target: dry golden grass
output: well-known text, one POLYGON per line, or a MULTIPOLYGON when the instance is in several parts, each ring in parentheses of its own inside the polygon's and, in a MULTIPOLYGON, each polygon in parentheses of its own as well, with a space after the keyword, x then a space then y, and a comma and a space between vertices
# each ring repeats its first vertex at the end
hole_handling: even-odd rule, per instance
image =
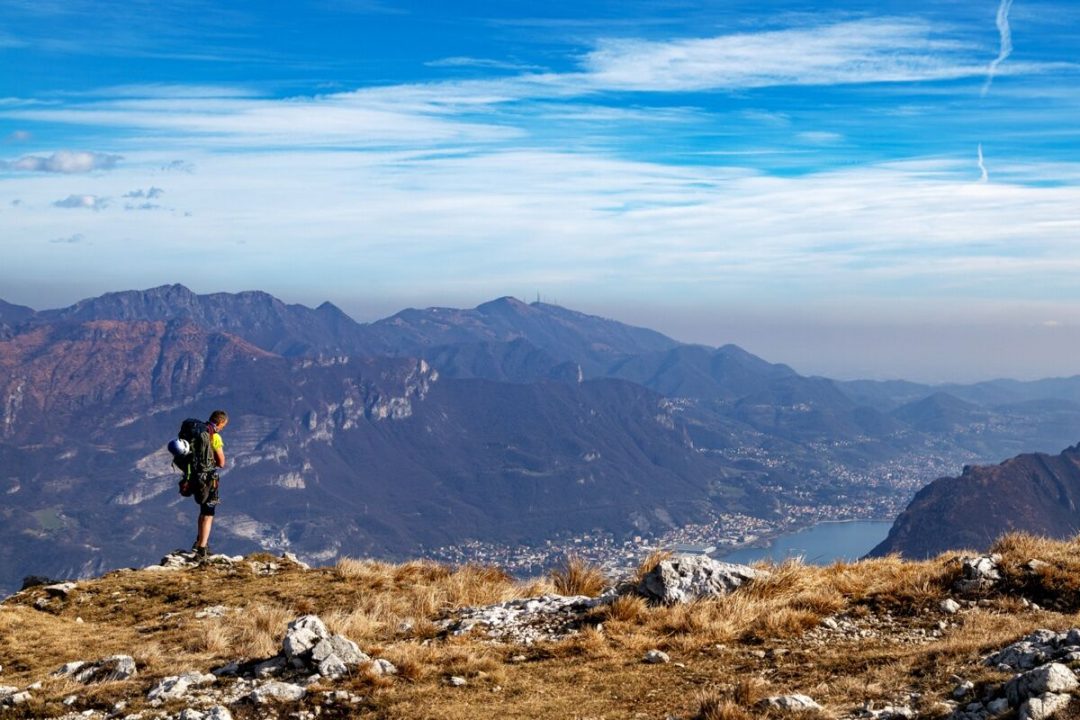
POLYGON ((557 593, 570 596, 581 595, 596 597, 611 584, 600 569, 575 556, 568 556, 561 565, 550 573, 551 580, 557 593))
MULTIPOLYGON (((920 712, 931 718, 943 716, 933 704, 951 693, 953 673, 983 684, 1000 682, 1004 677, 979 659, 1041 626, 1061 630, 1080 625, 1080 540, 1055 543, 1023 534, 999 540, 1008 592, 946 619, 936 608, 960 570, 952 555, 917 563, 888 558, 818 567, 791 562, 768 568, 772 575, 722 598, 666 607, 652 606, 630 594, 591 611, 579 632, 563 641, 524 647, 485 641, 482 636, 447 637, 439 633, 435 623, 460 607, 483 605, 559 590, 582 595, 592 573, 584 566, 525 584, 496 569, 473 566, 453 568, 426 562, 396 564, 349 559, 329 568, 304 571, 287 565, 274 576, 260 576, 243 564, 166 573, 121 572, 81 583, 71 597, 42 612, 32 607, 45 591, 30 590, 0 603, 0 653, 4 684, 23 686, 44 680, 32 717, 64 714, 59 701, 70 693, 105 707, 123 698, 133 713, 143 706, 147 689, 160 677, 188 670, 205 671, 232 660, 264 659, 278 653, 286 624, 304 611, 320 614, 332 631, 346 634, 373 656, 384 657, 399 667, 397 678, 377 677, 363 670, 333 686, 365 695, 364 713, 373 717, 460 720, 476 718, 617 718, 677 716, 704 720, 784 717, 778 712, 755 707, 763 696, 803 692, 840 716, 870 701, 880 705, 921 692, 920 712), (137 679, 87 688, 48 675, 62 663, 122 653, 134 655, 140 668, 137 679), (815 630, 826 616, 840 616, 868 628, 879 627, 888 613, 888 630, 863 637, 815 630), (671 664, 647 665, 641 658, 654 647, 672 655, 671 664), (215 604, 230 608, 224 618, 195 618, 195 612, 215 604), (1020 602, 1020 595, 1039 600, 1045 611, 1034 612, 1020 602), (952 624, 939 638, 931 635, 942 618, 952 624), (466 687, 450 687, 450 676, 466 677, 466 687), (1033 557, 1047 564, 1028 566, 1033 557)), ((643 572, 660 560, 656 555, 643 564, 643 572)))
POLYGON ((637 566, 633 579, 634 584, 640 584, 643 579, 647 575, 661 562, 672 557, 673 553, 667 550, 658 549, 653 551, 637 566))
POLYGON ((1060 610, 1080 610, 1080 535, 1065 541, 1056 541, 1026 533, 1011 533, 1000 538, 991 548, 991 552, 1002 554, 1002 568, 1008 588, 1040 604, 1050 604, 1060 610), (1032 565, 1031 560, 1041 561, 1032 565))
POLYGON ((701 697, 698 702, 698 710, 691 720, 756 720, 759 714, 749 712, 738 704, 720 695, 710 693, 701 697))

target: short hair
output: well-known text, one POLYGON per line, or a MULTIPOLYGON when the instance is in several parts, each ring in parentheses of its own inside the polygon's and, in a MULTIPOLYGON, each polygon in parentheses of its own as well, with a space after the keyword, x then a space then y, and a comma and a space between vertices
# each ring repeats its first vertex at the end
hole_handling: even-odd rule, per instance
POLYGON ((223 410, 214 410, 209 417, 209 422, 215 425, 220 425, 228 421, 228 413, 223 410))

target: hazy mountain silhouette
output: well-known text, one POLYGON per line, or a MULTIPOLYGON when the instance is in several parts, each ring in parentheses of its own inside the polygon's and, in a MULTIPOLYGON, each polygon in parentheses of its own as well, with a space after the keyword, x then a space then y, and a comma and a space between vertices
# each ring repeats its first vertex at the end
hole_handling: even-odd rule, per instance
POLYGON ((892 412, 892 416, 907 423, 919 431, 939 433, 952 431, 959 426, 964 426, 980 420, 986 421, 987 413, 974 404, 962 400, 948 393, 938 392, 930 396, 904 405, 892 412))

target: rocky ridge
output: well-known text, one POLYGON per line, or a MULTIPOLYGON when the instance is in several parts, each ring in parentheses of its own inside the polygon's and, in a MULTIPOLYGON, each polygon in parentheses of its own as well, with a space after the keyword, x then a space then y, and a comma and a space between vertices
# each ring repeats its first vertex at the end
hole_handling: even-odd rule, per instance
MULTIPOLYGON (((1002 611, 1060 624, 1076 615, 1049 614, 1026 597, 1009 596, 1016 565, 1031 573, 1044 572, 1058 561, 1031 557, 1019 564, 1015 552, 944 560, 944 593, 912 615, 903 606, 859 605, 821 617, 814 625, 785 639, 753 634, 746 640, 703 647, 694 654, 683 644, 652 647, 606 667, 616 673, 625 661, 643 679, 653 672, 657 683, 670 681, 672 672, 697 677, 695 668, 712 658, 757 679, 761 691, 748 710, 756 717, 774 717, 966 720, 1068 718, 1080 695, 1080 625, 1036 629, 973 657, 965 672, 938 678, 936 694, 899 686, 861 704, 843 706, 821 695, 826 686, 798 682, 820 657, 854 655, 864 646, 930 653, 1002 611)), ((222 664, 176 664, 168 675, 150 670, 137 648, 131 653, 69 659, 26 681, 10 685, 2 680, 27 661, 16 649, 0 640, 0 718, 32 717, 143 720, 221 720, 254 717, 346 717, 374 711, 384 697, 405 692, 421 678, 407 660, 404 672, 374 644, 365 647, 339 632, 332 632, 318 613, 296 615, 279 629, 276 653, 257 657, 235 657, 222 664)), ((576 647, 619 632, 620 603, 643 602, 643 612, 688 612, 731 599, 730 612, 756 595, 778 591, 769 583, 799 581, 788 569, 749 568, 699 557, 677 556, 662 560, 636 583, 624 582, 595 596, 542 593, 487 605, 465 605, 442 612, 415 648, 465 647, 464 642, 492 648, 505 666, 523 674, 563 646, 576 647)), ((191 553, 178 551, 142 570, 115 573, 116 579, 172 578, 182 586, 208 576, 219 582, 246 582, 242 578, 261 578, 269 590, 278 581, 303 592, 304 587, 328 582, 325 571, 311 569, 291 557, 215 555, 200 563, 191 553)), ((45 621, 89 610, 88 599, 99 581, 33 584, 0 604, 0 630, 13 611, 24 607, 45 621)), ((482 673, 451 661, 437 675, 444 692, 481 693, 470 702, 500 697, 506 677, 493 684, 482 673)), ((158 614, 153 623, 225 621, 247 611, 224 604, 189 607, 158 614)), ((695 717, 670 708, 668 719, 695 717)), ((124 599, 106 585, 104 598, 124 599)), ((414 628, 399 627, 397 635, 411 637, 414 628)))

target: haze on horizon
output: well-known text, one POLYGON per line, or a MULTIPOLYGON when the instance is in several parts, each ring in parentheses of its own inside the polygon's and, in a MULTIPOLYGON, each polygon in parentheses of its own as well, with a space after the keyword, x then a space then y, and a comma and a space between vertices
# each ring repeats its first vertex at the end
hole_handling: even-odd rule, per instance
POLYGON ((962 3, 840 1, 826 11, 792 0, 765 3, 651 2, 454 3, 452 7, 392 0, 310 0, 271 10, 263 3, 230 3, 227 11, 205 0, 140 0, 108 7, 88 0, 0 2, 0 141, 0 299, 45 310, 106 292, 181 282, 197 292, 264 290, 288 302, 333 302, 363 322, 412 306, 471 306, 504 295, 555 300, 566 307, 653 328, 680 340, 718 345, 730 342, 807 374, 942 381, 1060 376, 1080 373, 1080 243, 1079 65, 1080 7, 1063 0, 962 3))

